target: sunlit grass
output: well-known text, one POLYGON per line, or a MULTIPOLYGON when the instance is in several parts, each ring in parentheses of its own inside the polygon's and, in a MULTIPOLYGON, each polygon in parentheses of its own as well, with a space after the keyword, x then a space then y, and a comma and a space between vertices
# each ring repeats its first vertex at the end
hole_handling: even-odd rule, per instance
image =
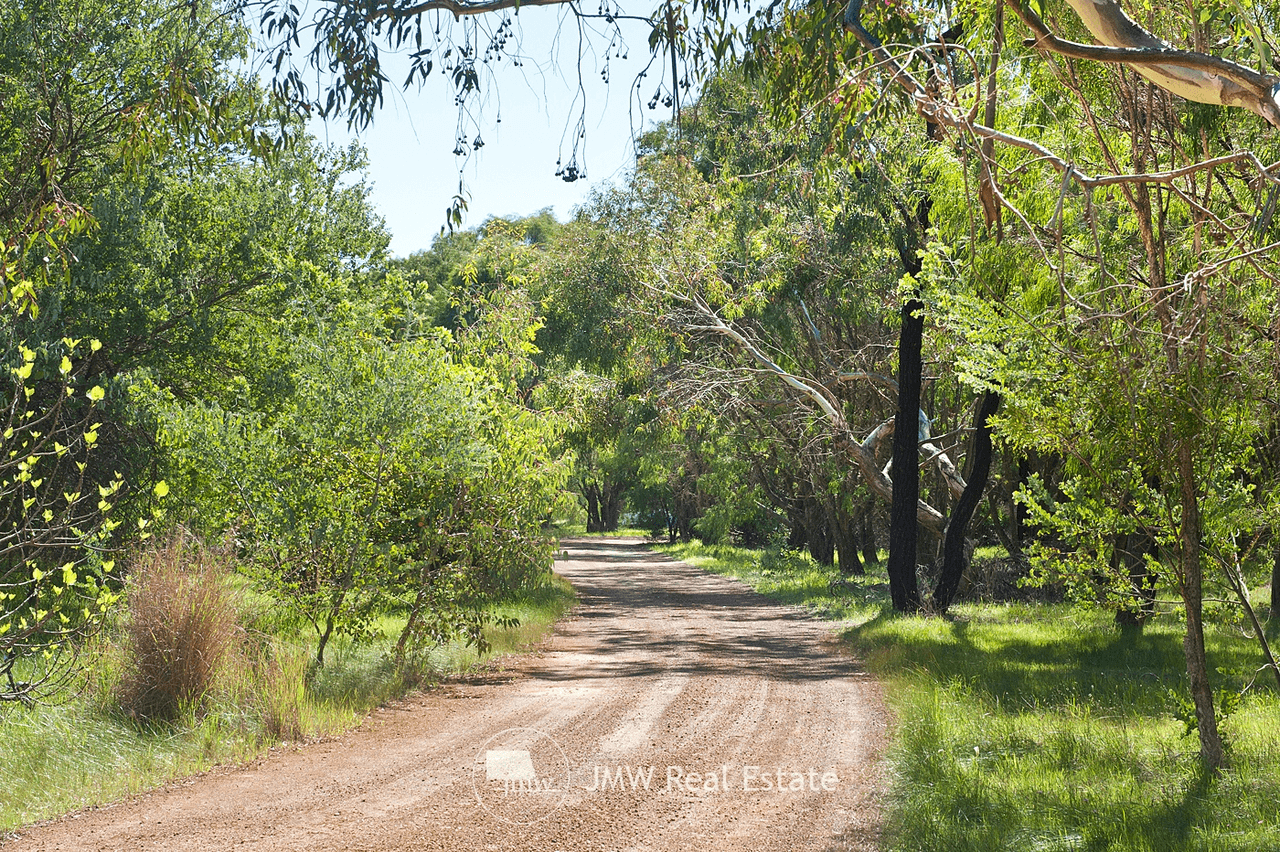
POLYGON ((552 525, 551 534, 558 538, 574 538, 593 537, 608 538, 621 537, 651 539, 650 531, 640 528, 623 526, 614 531, 594 532, 587 532, 585 522, 557 521, 552 525))
POLYGON ((430 659, 433 669, 448 674, 460 673, 494 656, 525 651, 545 637, 550 626, 577 602, 571 585, 562 578, 554 575, 536 589, 491 608, 496 617, 518 619, 518 625, 510 627, 491 625, 484 630, 491 649, 486 657, 482 657, 474 646, 455 643, 433 650, 430 659))
POLYGON ((765 595, 839 621, 846 642, 885 683, 897 724, 888 759, 893 781, 885 844, 890 851, 1097 850, 1101 851, 1280 850, 1280 699, 1265 677, 1253 678, 1261 660, 1256 644, 1237 627, 1216 627, 1207 636, 1216 687, 1244 697, 1222 722, 1231 765, 1216 778, 1200 772, 1197 741, 1184 724, 1182 626, 1175 612, 1160 616, 1140 633, 1121 631, 1108 612, 1056 604, 963 604, 947 619, 896 615, 889 606, 882 573, 833 586, 834 572, 800 561, 783 570, 764 571, 760 553, 737 548, 682 545, 661 549, 706 568, 743 579, 765 595))
POLYGON ((889 592, 882 576, 873 571, 864 576, 842 577, 836 567, 821 566, 806 557, 795 557, 781 564, 769 559, 764 551, 728 545, 704 545, 696 543, 657 544, 654 548, 693 565, 742 580, 758 591, 786 604, 809 608, 821 617, 836 620, 863 621, 880 612, 889 592))
POLYGON ((0 723, 0 837, 17 826, 147 789, 169 778, 197 773, 215 763, 247 759, 257 752, 260 744, 240 731, 223 727, 221 718, 209 716, 191 728, 161 727, 146 729, 99 711, 88 701, 76 700, 64 705, 6 709, 0 723))

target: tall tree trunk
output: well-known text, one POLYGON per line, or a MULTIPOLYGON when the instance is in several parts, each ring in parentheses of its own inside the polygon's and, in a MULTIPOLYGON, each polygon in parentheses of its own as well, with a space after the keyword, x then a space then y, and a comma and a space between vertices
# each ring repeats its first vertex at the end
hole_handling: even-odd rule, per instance
POLYGON ((1116 622, 1123 627, 1140 629, 1154 612, 1155 596, 1155 578, 1147 566, 1146 553, 1154 551, 1154 543, 1146 533, 1139 529, 1116 537, 1113 556, 1113 571, 1123 569, 1129 578, 1132 589, 1132 599, 1124 603, 1117 609, 1116 622))
POLYGON ((1218 730, 1211 686, 1209 682, 1202 613, 1202 565, 1200 552, 1201 528, 1193 455, 1190 439, 1183 438, 1178 447, 1181 513, 1181 590, 1186 616, 1186 632, 1184 638, 1184 650, 1189 684, 1196 715, 1200 746, 1200 758, 1205 767, 1215 771, 1223 765, 1224 757, 1222 741, 1218 730))
POLYGON ((877 543, 875 538, 874 523, 874 511, 875 507, 874 498, 870 498, 860 519, 860 545, 865 566, 869 567, 878 565, 879 560, 877 543))
MULTIPOLYGON (((1020 548, 1026 543, 1028 533, 1029 511, 1027 506, 1020 502, 1011 500, 1014 510, 1014 540, 1020 548)), ((1030 476, 1030 467, 1028 459, 1024 456, 1019 458, 1017 462, 1017 490, 1022 489, 1026 484, 1030 476)))
POLYGON ((829 534, 825 530, 810 537, 809 546, 810 554, 819 565, 826 566, 832 566, 835 562, 835 555, 834 544, 829 534))
POLYGON ((1272 561, 1269 620, 1274 621, 1280 621, 1280 530, 1272 532, 1272 561))
POLYGON ((924 318, 924 304, 913 297, 902 305, 902 324, 899 342, 898 407, 895 424, 891 476, 893 483, 889 539, 888 577, 893 608, 900 612, 914 612, 920 609, 916 564, 918 527, 916 513, 919 498, 918 425, 922 370, 922 349, 924 318))
POLYGON ((803 508, 804 503, 802 498, 798 498, 788 508, 788 527, 787 546, 798 551, 807 545, 807 528, 803 508))
POLYGON ((822 500, 812 495, 805 500, 805 522, 810 554, 819 565, 829 566, 835 563, 834 544, 828 514, 822 500))
POLYGON ((584 494, 587 504, 587 532, 599 532, 603 529, 600 512, 600 499, 598 486, 593 483, 584 486, 584 494))
POLYGON ((959 587, 967 564, 965 553, 965 540, 969 524, 978 506, 989 475, 993 452, 989 419, 997 411, 1001 398, 999 393, 989 390, 983 396, 975 420, 975 429, 969 455, 970 461, 966 485, 952 512, 945 535, 942 571, 933 595, 933 607, 939 613, 946 613, 959 587))
POLYGON ((617 483, 607 483, 603 489, 601 503, 601 523, 603 531, 616 531, 619 525, 621 506, 622 487, 617 483))
POLYGON ((854 519, 838 502, 833 505, 831 527, 834 539, 838 566, 841 574, 847 576, 861 576, 866 573, 858 552, 858 538, 855 534, 854 519))

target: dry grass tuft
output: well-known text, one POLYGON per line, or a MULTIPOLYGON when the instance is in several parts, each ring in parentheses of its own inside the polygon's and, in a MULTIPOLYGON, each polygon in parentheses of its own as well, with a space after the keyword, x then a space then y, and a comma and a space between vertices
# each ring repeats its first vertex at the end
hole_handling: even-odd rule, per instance
POLYGON ((235 649, 238 633, 236 596, 230 585, 230 558, 225 552, 206 546, 180 527, 165 542, 152 544, 134 558, 129 575, 124 674, 117 693, 122 709, 132 717, 145 720, 173 720, 187 713, 198 714, 235 649))

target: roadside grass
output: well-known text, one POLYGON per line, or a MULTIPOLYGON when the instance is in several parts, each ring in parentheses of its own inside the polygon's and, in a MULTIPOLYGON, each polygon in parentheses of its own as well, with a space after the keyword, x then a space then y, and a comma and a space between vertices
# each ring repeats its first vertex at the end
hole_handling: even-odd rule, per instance
POLYGON ((568 583, 555 576, 535 590, 494 606, 494 614, 520 618, 519 626, 486 628, 492 651, 483 658, 474 649, 458 643, 431 650, 426 666, 405 671, 393 664, 390 652, 404 619, 386 616, 376 626, 382 638, 372 644, 356 644, 340 636, 331 641, 325 668, 309 674, 314 648, 307 635, 258 635, 221 680, 200 714, 189 713, 169 723, 141 723, 125 716, 111 698, 122 669, 117 636, 107 635, 98 640, 87 683, 61 697, 62 702, 32 706, 0 705, 0 841, 21 826, 88 806, 109 802, 218 765, 249 761, 272 746, 332 736, 356 725, 373 709, 443 677, 462 673, 497 654, 519 652, 541 639, 577 599, 568 583))
POLYGON ((495 616, 518 619, 519 625, 512 627, 489 626, 486 630, 486 638, 491 645, 488 654, 482 658, 475 647, 456 642, 433 650, 430 659, 432 669, 445 674, 460 674, 495 656, 522 652, 545 637, 551 626, 578 601, 570 583, 557 575, 553 575, 535 589, 495 606, 491 610, 495 616))
POLYGON ((1280 850, 1280 698, 1265 674, 1253 680, 1261 659, 1253 640, 1237 627, 1213 627, 1207 637, 1216 686, 1223 690, 1227 713, 1221 724, 1230 752, 1230 767, 1214 778, 1199 771, 1197 738, 1188 728, 1180 621, 1176 614, 1162 614, 1139 633, 1120 630, 1108 612, 1057 604, 960 604, 948 620, 893 614, 882 575, 876 574, 832 587, 836 572, 802 561, 783 570, 763 570, 760 551, 696 545, 659 546, 672 556, 742 580, 776 600, 808 608, 821 617, 841 621, 843 639, 888 686, 888 700, 898 721, 888 757, 892 783, 884 842, 888 850, 974 850, 1091 850, 1159 852, 1280 850))

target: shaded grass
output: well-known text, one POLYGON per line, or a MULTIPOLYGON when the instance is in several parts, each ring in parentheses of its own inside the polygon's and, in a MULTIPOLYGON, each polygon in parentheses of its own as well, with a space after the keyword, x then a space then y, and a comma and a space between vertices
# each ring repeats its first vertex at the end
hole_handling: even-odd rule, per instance
MULTIPOLYGON (((201 715, 189 713, 172 722, 146 724, 126 717, 111 699, 122 669, 116 638, 103 638, 88 672, 89 683, 57 705, 0 705, 0 840, 20 826, 87 806, 111 801, 220 764, 246 762, 279 742, 324 738, 355 726, 374 708, 445 675, 461 673, 484 660, 473 648, 449 646, 432 650, 428 667, 404 671, 393 664, 389 650, 404 620, 386 616, 377 626, 385 638, 372 644, 356 644, 343 637, 333 639, 326 668, 310 673, 313 647, 307 636, 258 636, 252 653, 246 653, 216 687, 201 715)), ((493 607, 495 614, 519 617, 519 627, 489 627, 486 632, 494 653, 519 652, 538 640, 576 600, 568 583, 555 576, 535 590, 493 607)))
POLYGON ((684 545, 659 549, 711 570, 740 578, 770 597, 844 622, 844 640, 887 685, 890 704, 899 721, 888 757, 893 780, 885 843, 891 850, 1171 850, 1280 850, 1280 700, 1261 678, 1245 692, 1261 660, 1254 643, 1238 629, 1215 627, 1206 636, 1215 685, 1232 695, 1245 694, 1222 722, 1232 764, 1216 778, 1200 772, 1197 740, 1185 725, 1182 626, 1176 613, 1161 616, 1140 633, 1121 631, 1107 612, 1054 604, 976 604, 956 606, 951 619, 900 616, 891 611, 882 577, 869 577, 833 587, 834 573, 809 563, 781 571, 763 571, 758 553, 735 548, 684 545))

